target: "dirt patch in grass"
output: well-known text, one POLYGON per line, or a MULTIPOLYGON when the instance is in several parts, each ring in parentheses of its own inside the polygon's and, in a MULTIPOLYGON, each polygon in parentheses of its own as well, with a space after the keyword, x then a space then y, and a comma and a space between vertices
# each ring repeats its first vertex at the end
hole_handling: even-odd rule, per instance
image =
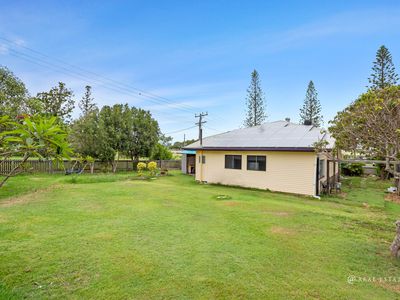
POLYGON ((61 188, 61 185, 57 184, 41 189, 39 189, 31 193, 26 194, 19 196, 13 197, 0 202, 0 207, 9 207, 15 205, 22 204, 40 199, 43 193, 49 192, 61 188))
POLYGON ((394 193, 390 193, 385 196, 385 200, 393 202, 398 203, 400 204, 400 196, 394 193))
POLYGON ((378 282, 380 281, 374 283, 379 286, 385 288, 383 289, 389 290, 396 293, 400 294, 400 283, 391 283, 393 284, 386 282, 378 282))
POLYGON ((274 234, 283 235, 294 235, 296 232, 294 230, 287 228, 277 226, 273 226, 272 228, 271 226, 270 232, 274 234))

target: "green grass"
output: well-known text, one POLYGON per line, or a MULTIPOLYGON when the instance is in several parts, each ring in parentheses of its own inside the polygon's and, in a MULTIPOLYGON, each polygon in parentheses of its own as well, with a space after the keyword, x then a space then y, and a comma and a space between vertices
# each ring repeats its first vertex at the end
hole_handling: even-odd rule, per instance
POLYGON ((278 193, 229 187, 197 184, 192 177, 178 174, 151 180, 138 180, 130 173, 118 175, 83 175, 78 177, 37 175, 16 177, 10 180, 6 189, 0 190, 0 299, 44 298, 69 299, 236 299, 394 299, 399 296, 400 284, 385 282, 365 282, 347 283, 348 276, 386 277, 399 275, 400 263, 389 256, 388 248, 394 236, 394 222, 400 211, 398 205, 385 203, 382 189, 388 185, 371 179, 352 178, 345 181, 345 196, 324 197, 320 200, 278 193))

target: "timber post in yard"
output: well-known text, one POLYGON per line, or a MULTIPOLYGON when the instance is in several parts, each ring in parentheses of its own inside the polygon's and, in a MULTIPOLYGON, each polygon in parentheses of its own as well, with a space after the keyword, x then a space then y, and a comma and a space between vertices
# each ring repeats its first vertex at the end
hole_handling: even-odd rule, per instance
POLYGON ((327 182, 326 186, 327 184, 327 193, 330 194, 330 170, 329 165, 330 167, 330 162, 331 161, 327 160, 327 179, 326 184, 327 182))
POLYGON ((335 191, 337 194, 337 189, 336 174, 336 162, 333 162, 333 182, 335 191))

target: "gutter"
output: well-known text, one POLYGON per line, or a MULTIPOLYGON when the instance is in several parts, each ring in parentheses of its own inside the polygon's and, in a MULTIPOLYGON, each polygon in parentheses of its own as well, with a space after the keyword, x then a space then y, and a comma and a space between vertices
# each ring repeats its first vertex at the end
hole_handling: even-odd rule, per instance
POLYGON ((292 152, 290 151, 297 152, 314 152, 316 148, 310 147, 188 147, 183 149, 188 150, 203 150, 224 151, 283 151, 292 152))

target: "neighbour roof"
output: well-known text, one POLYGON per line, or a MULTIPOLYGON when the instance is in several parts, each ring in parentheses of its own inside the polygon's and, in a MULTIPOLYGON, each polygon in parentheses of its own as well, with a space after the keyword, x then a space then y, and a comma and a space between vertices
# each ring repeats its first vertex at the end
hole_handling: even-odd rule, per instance
POLYGON ((334 144, 334 140, 326 133, 321 133, 321 129, 310 125, 303 125, 292 123, 285 121, 277 121, 262 124, 258 126, 238 129, 215 135, 203 138, 202 147, 199 141, 186 146, 185 149, 234 150, 259 150, 282 151, 314 151, 313 144, 323 139, 328 141, 328 148, 332 148, 334 144))

